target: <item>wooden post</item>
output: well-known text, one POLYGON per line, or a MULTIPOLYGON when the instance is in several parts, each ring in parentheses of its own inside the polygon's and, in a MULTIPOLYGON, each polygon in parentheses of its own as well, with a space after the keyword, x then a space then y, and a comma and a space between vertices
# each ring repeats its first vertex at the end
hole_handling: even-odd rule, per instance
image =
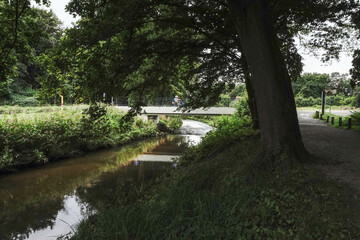
POLYGON ((330 116, 327 116, 327 120, 326 120, 328 124, 329 122, 330 116))
POLYGON ((339 126, 342 126, 342 119, 343 118, 339 117, 339 126))
POLYGON ((331 124, 334 125, 334 117, 331 117, 331 124))
POLYGON ((323 114, 320 114, 320 120, 323 120, 323 114))
POLYGON ((351 129, 352 125, 352 119, 350 118, 348 118, 348 129, 351 129))
POLYGON ((316 111, 315 114, 315 118, 319 118, 319 111, 316 111))

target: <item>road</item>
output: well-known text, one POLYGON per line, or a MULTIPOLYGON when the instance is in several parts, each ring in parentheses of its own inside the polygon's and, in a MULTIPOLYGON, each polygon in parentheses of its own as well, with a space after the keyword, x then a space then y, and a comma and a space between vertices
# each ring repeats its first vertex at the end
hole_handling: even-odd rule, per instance
MULTIPOLYGON (((360 191, 360 132, 335 128, 330 126, 322 121, 311 118, 315 111, 299 110, 298 113, 299 120, 303 141, 309 153, 321 159, 322 163, 317 166, 321 171, 334 178, 339 179, 350 184, 360 191)), ((336 114, 344 116, 351 114, 349 111, 336 111, 336 114)))

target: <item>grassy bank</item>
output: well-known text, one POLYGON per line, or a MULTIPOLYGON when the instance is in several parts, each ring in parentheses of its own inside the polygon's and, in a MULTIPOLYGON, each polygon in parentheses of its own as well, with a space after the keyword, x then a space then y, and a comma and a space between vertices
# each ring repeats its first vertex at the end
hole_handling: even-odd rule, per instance
POLYGON ((27 166, 43 164, 50 161, 62 158, 75 156, 92 150, 124 144, 133 140, 155 135, 158 133, 156 123, 152 121, 144 121, 136 118, 132 121, 128 122, 124 121, 124 116, 114 109, 108 109, 106 112, 100 109, 90 108, 85 115, 82 110, 78 108, 61 111, 49 111, 26 114, 24 113, 18 114, 2 115, 0 121, 0 172, 5 172, 27 166))
MULTIPOLYGON (((327 111, 334 110, 352 110, 356 111, 360 109, 358 108, 357 108, 349 106, 331 106, 331 107, 327 105, 326 104, 325 110, 329 110, 327 111)), ((297 110, 310 110, 317 111, 321 110, 321 105, 314 105, 316 106, 302 107, 297 107, 297 110)))
POLYGON ((262 172, 253 168, 251 163, 256 155, 259 145, 259 135, 248 127, 247 124, 236 118, 232 118, 217 124, 217 130, 208 134, 201 144, 189 150, 179 161, 178 166, 161 179, 159 179, 151 185, 126 187, 119 186, 112 199, 111 207, 100 209, 98 213, 80 224, 73 239, 360 239, 360 202, 350 189, 335 182, 329 181, 309 167, 301 166, 289 171, 262 172))
MULTIPOLYGON (((329 121, 328 124, 332 126, 337 128, 348 129, 348 126, 349 118, 353 119, 351 120, 352 124, 351 129, 356 131, 360 131, 360 112, 354 112, 348 117, 346 117, 328 113, 324 113, 322 121, 327 122, 327 117, 329 117, 329 121), (334 124, 331 124, 331 118, 334 117, 334 124), (343 119, 342 120, 342 123, 340 127, 340 123, 339 118, 343 119)), ((316 117, 315 113, 313 117, 316 118, 316 117)))

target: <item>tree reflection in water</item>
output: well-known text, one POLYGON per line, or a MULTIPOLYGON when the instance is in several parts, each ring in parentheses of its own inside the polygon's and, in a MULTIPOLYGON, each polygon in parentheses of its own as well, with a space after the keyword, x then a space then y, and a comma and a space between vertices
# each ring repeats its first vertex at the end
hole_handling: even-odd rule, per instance
POLYGON ((32 169, 16 174, 0 177, 0 239, 41 239, 41 237, 65 234, 64 229, 71 230, 70 225, 75 224, 98 209, 103 208, 111 204, 120 204, 124 199, 128 201, 135 200, 139 192, 146 189, 150 180, 163 170, 173 165, 169 163, 132 161, 142 154, 161 155, 180 155, 189 145, 189 139, 180 135, 146 140, 133 144, 128 145, 118 150, 110 150, 89 154, 85 156, 53 163, 40 168, 32 169))

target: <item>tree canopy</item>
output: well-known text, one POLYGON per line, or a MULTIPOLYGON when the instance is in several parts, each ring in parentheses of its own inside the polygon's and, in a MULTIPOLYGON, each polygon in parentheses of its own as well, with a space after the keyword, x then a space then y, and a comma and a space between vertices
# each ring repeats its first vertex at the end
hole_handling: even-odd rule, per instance
POLYGON ((81 88, 80 94, 94 100, 99 99, 104 92, 111 96, 129 96, 137 107, 145 104, 142 99, 167 94, 180 86, 185 88, 189 107, 206 107, 214 103, 227 84, 233 85, 239 81, 245 81, 253 102, 252 111, 258 114, 262 138, 262 152, 258 155, 262 162, 275 162, 282 153, 297 161, 302 161, 307 155, 302 143, 296 113, 290 81, 297 78, 302 70, 301 56, 298 54, 294 38, 300 35, 308 35, 300 42, 309 49, 320 49, 324 51, 323 61, 337 58, 343 46, 343 40, 351 37, 348 32, 357 27, 357 14, 360 7, 357 0, 302 0, 298 1, 278 0, 254 0, 244 1, 230 0, 202 1, 180 0, 128 0, 112 1, 96 0, 90 1, 72 0, 66 8, 72 13, 79 15, 81 19, 75 27, 68 30, 60 46, 49 54, 55 59, 54 70, 55 75, 71 73, 81 88), (67 61, 62 61, 58 56, 66 56, 67 61))
POLYGON ((349 76, 346 74, 342 74, 335 72, 331 74, 306 73, 299 78, 292 84, 293 86, 294 94, 307 98, 311 97, 314 98, 320 98, 323 90, 329 91, 336 90, 336 93, 342 93, 346 95, 350 94, 351 87, 350 83, 351 83, 349 76))
MULTIPOLYGON (((0 1, 0 40, 0 78, 1 82, 5 81, 8 75, 12 73, 18 56, 29 57, 27 56, 31 53, 29 45, 33 45, 47 32, 36 25, 37 17, 41 17, 31 8, 29 0, 11 0, 9 1, 0 1)), ((37 0, 34 2, 39 3, 48 4, 48 0, 37 0)))
POLYGON ((28 88, 37 88, 38 86, 36 79, 44 74, 44 72, 37 62, 37 57, 47 49, 52 48, 57 42, 61 35, 61 23, 53 12, 31 7, 29 1, 22 1, 1 1, 0 4, 0 60, 0 101, 11 101, 12 95, 17 94, 28 88))

